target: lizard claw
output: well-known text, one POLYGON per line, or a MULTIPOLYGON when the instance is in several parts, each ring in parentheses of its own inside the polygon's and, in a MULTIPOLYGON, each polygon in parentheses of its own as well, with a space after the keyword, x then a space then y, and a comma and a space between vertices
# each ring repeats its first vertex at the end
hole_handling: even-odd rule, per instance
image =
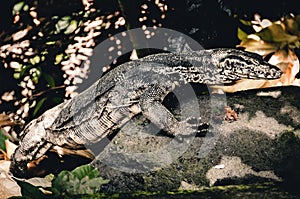
POLYGON ((207 133, 209 127, 209 123, 204 122, 200 122, 201 120, 201 118, 190 117, 185 120, 182 122, 186 123, 187 128, 189 128, 193 129, 193 133, 196 133, 196 135, 201 135, 207 133))
POLYGON ((209 125, 208 123, 200 123, 200 120, 201 118, 190 117, 186 119, 182 121, 181 121, 179 126, 178 132, 175 137, 180 142, 182 142, 185 137, 204 135, 206 135, 207 131, 208 131, 209 125))

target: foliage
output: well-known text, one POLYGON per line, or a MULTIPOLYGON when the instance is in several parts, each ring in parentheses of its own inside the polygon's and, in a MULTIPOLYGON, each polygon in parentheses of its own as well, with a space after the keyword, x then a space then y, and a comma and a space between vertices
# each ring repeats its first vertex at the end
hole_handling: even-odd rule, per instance
POLYGON ((299 39, 300 35, 300 15, 295 16, 293 15, 284 16, 281 20, 273 21, 266 19, 261 20, 259 15, 255 15, 256 20, 252 21, 248 21, 240 20, 244 26, 252 26, 255 32, 253 33, 246 33, 242 28, 238 28, 238 38, 242 41, 237 47, 244 47, 247 51, 256 52, 264 56, 277 51, 285 49, 290 49, 292 50, 300 47, 300 43, 299 39))
MULTIPOLYGON (((109 180, 105 180, 99 176, 99 170, 89 165, 84 165, 79 167, 78 167, 72 171, 67 171, 65 170, 59 173, 52 181, 52 187, 49 188, 44 188, 39 186, 35 186, 27 182, 16 179, 17 183, 21 188, 22 197, 25 198, 62 198, 60 197, 67 198, 72 198, 77 195, 94 194, 99 192, 101 185, 106 184, 110 181, 109 180), (47 189, 52 192, 44 193, 47 189), (39 188, 45 189, 43 193, 39 188)), ((48 176, 44 177, 48 179, 48 176)))
POLYGON ((53 184, 52 190, 55 195, 69 195, 88 194, 92 194, 98 192, 99 192, 100 186, 109 182, 108 180, 104 180, 103 178, 97 176, 99 175, 98 169, 92 167, 92 166, 88 165, 84 165, 77 168, 70 172, 71 171, 63 171, 54 179, 53 184))
MULTIPOLYGON (((65 60, 69 60, 71 55, 64 52, 70 43, 74 42, 74 37, 77 35, 83 35, 83 31, 80 29, 79 25, 93 17, 91 12, 77 9, 84 7, 75 1, 68 3, 74 10, 68 9, 64 12, 51 15, 48 11, 55 11, 61 7, 61 4, 54 4, 48 1, 45 6, 48 10, 43 9, 41 4, 45 2, 31 1, 24 0, 17 3, 13 6, 14 22, 13 31, 10 35, 4 34, 2 37, 2 44, 0 49, 2 61, 5 68, 13 73, 13 77, 19 86, 14 85, 10 88, 3 88, 3 90, 11 89, 16 92, 12 93, 12 100, 6 100, 18 108, 15 115, 25 118, 30 115, 34 117, 45 110, 42 105, 46 105, 46 109, 55 105, 63 100, 65 93, 63 89, 73 82, 64 83, 64 79, 69 79, 63 77, 63 72, 61 67, 55 67, 65 60), (78 33, 76 34, 75 29, 78 33)), ((74 64, 74 69, 77 67, 74 64)))
MULTIPOLYGON (((246 50, 251 52, 255 52, 265 57, 269 55, 269 61, 270 63, 279 67, 284 74, 282 76, 279 82, 273 82, 276 83, 281 83, 278 85, 300 85, 298 79, 296 79, 296 76, 299 71, 299 61, 297 56, 294 50, 300 47, 300 15, 296 16, 292 14, 280 18, 281 20, 273 21, 266 19, 261 20, 259 15, 255 15, 255 20, 251 22, 246 22, 242 20, 240 21, 247 26, 252 26, 255 32, 249 34, 245 32, 240 28, 238 30, 238 37, 242 40, 238 47, 242 47, 246 50)), ((270 84, 270 87, 277 84, 270 84)))
POLYGON ((162 13, 158 15, 164 17, 167 6, 159 1, 140 1, 133 4, 126 1, 110 1, 106 0, 102 1, 70 0, 51 0, 41 1, 20 0, 15 2, 11 7, 12 11, 13 22, 8 29, 0 31, 0 72, 2 73, 0 81, 9 83, 0 85, 0 111, 9 114, 15 120, 28 121, 38 116, 46 110, 60 103, 66 98, 70 98, 76 95, 78 86, 86 79, 92 70, 87 64, 82 64, 92 53, 93 48, 100 42, 117 33, 125 30, 130 27, 129 23, 142 25, 161 26, 161 19, 156 19, 147 17, 148 13, 157 11, 162 13), (127 9, 134 6, 141 10, 140 18, 136 18, 137 22, 133 21, 130 22, 126 17, 127 9), (154 10, 149 11, 154 6, 154 10))
POLYGON ((239 81, 235 84, 227 86, 213 86, 213 88, 220 89, 227 92, 236 92, 242 90, 262 88, 285 85, 293 85, 300 86, 300 79, 295 78, 299 70, 299 60, 294 49, 300 48, 300 15, 296 16, 292 14, 281 18, 280 20, 274 21, 267 19, 262 19, 257 13, 255 16, 255 20, 251 21, 246 21, 240 18, 241 26, 237 30, 237 35, 241 42, 237 47, 245 49, 247 51, 257 53, 268 59, 268 62, 280 68, 283 73, 280 79, 272 80, 256 80, 244 79, 239 81))
POLYGON ((0 130, 0 151, 3 150, 1 151, 6 151, 5 141, 7 138, 8 137, 4 135, 1 129, 0 130))
POLYGON ((34 186, 31 184, 27 182, 16 179, 15 179, 17 183, 21 188, 22 199, 23 198, 27 198, 36 199, 47 198, 47 196, 43 194, 43 193, 39 188, 34 186))
POLYGON ((281 185, 273 183, 267 182, 269 183, 260 183, 244 185, 236 185, 218 186, 214 186, 207 188, 199 188, 195 190, 185 190, 161 191, 140 191, 133 193, 127 193, 99 194, 99 193, 91 195, 83 196, 80 198, 89 199, 112 198, 128 198, 132 199, 149 198, 154 198, 167 199, 171 198, 173 199, 178 198, 176 199, 189 198, 245 198, 250 195, 253 199, 257 196, 260 199, 262 194, 266 198, 293 198, 294 195, 287 193, 281 185))

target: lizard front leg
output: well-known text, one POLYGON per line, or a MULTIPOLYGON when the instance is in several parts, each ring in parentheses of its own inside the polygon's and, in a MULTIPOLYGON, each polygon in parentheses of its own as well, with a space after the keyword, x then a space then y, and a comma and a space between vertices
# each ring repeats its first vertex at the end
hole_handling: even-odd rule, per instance
POLYGON ((208 128, 207 124, 200 124, 198 118, 187 118, 182 121, 178 121, 172 113, 161 103, 163 99, 168 91, 163 87, 156 85, 146 90, 140 99, 140 105, 143 115, 153 123, 161 129, 165 131, 169 136, 175 137, 179 135, 194 135, 202 130, 199 129, 208 128), (190 121, 195 120, 192 122, 190 121))

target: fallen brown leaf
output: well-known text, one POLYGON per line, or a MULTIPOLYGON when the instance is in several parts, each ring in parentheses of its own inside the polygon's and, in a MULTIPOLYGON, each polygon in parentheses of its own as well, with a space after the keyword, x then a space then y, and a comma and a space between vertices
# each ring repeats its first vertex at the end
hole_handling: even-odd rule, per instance
POLYGON ((10 165, 10 161, 1 160, 0 163, 0 198, 8 198, 14 196, 21 196, 21 190, 19 186, 17 184, 11 177, 12 176, 8 175, 10 165))
POLYGON ((10 160, 14 152, 17 147, 17 145, 15 145, 15 144, 11 142, 7 139, 6 141, 5 139, 6 151, 6 160, 10 160))

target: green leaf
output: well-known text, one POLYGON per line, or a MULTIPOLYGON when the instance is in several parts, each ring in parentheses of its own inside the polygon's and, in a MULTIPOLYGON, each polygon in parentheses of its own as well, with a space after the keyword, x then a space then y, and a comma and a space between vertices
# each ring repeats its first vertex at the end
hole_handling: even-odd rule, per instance
POLYGON ((63 171, 60 173, 58 175, 54 180, 52 184, 52 190, 55 195, 62 195, 66 196, 82 194, 93 194, 99 191, 101 186, 101 185, 106 184, 110 181, 109 180, 105 180, 102 178, 97 176, 99 175, 98 169, 92 167, 92 166, 88 165, 84 165, 79 167, 78 167, 72 171, 63 171))
POLYGON ((247 39, 248 34, 243 31, 243 30, 238 27, 238 31, 237 35, 240 40, 242 41, 246 39, 247 39))
POLYGON ((20 64, 20 67, 16 68, 14 68, 15 73, 16 72, 20 72, 23 66, 23 64, 20 64))
POLYGON ((56 43, 56 41, 49 41, 44 44, 48 45, 55 45, 56 43))
POLYGON ((31 78, 34 83, 37 84, 38 84, 39 78, 36 76, 31 78))
POLYGON ((20 72, 20 76, 21 78, 30 67, 31 69, 31 65, 22 65, 21 68, 20 72))
POLYGON ((47 74, 45 74, 44 72, 43 77, 47 82, 51 88, 54 87, 55 87, 55 81, 53 77, 51 75, 47 74))
POLYGON ((3 133, 1 129, 0 130, 0 148, 1 150, 6 151, 6 149, 5 140, 8 139, 3 133))
POLYGON ((17 179, 15 179, 17 183, 20 187, 21 189, 21 193, 24 198, 39 199, 46 198, 46 195, 45 195, 36 187, 27 182, 22 181, 17 179))
POLYGON ((24 11, 28 11, 29 10, 29 6, 28 5, 24 5, 23 9, 24 11))
POLYGON ((64 33, 65 34, 69 34, 74 32, 77 28, 77 21, 76 20, 72 20, 67 28, 64 33))
POLYGON ((15 4, 13 8, 13 15, 14 15, 19 12, 20 12, 24 5, 25 4, 24 1, 22 1, 20 2, 15 4))
POLYGON ((54 180, 52 184, 52 190, 55 195, 67 195, 65 194, 75 195, 76 193, 77 188, 78 190, 79 179, 78 179, 69 171, 65 171, 65 170, 61 172, 60 172, 56 178, 54 180))
POLYGON ((63 59, 64 55, 63 53, 56 55, 55 59, 55 63, 54 64, 56 65, 60 63, 63 59))
POLYGON ((54 102, 57 104, 62 103, 64 101, 63 98, 59 97, 53 97, 52 100, 54 102))
POLYGON ((45 178, 50 181, 53 181, 55 177, 54 174, 51 173, 47 175, 43 178, 45 178))
POLYGON ((255 34, 262 38, 262 40, 269 42, 290 43, 294 43, 298 41, 299 39, 297 36, 288 34, 284 31, 281 25, 277 24, 272 24, 272 25, 267 27, 263 29, 259 32, 255 34))
POLYGON ((240 19, 240 21, 243 25, 250 26, 252 25, 251 21, 247 21, 242 19, 240 19))
POLYGON ((41 77, 42 71, 41 73, 41 68, 39 67, 35 68, 32 68, 30 71, 32 81, 36 84, 38 84, 39 78, 41 77))
POLYGON ((16 79, 20 79, 20 74, 21 73, 17 72, 13 74, 13 77, 16 79))
POLYGON ((33 112, 33 116, 35 116, 38 112, 43 104, 47 99, 47 97, 45 97, 40 100, 39 101, 36 105, 34 111, 33 112))
POLYGON ((56 31, 58 32, 62 31, 62 30, 67 28, 68 27, 70 23, 69 22, 71 18, 70 16, 65 16, 63 17, 59 20, 55 26, 56 26, 56 31))
POLYGON ((86 177, 82 179, 78 190, 78 194, 93 194, 99 191, 100 189, 100 185, 105 184, 106 184, 110 181, 108 180, 102 180, 104 179, 100 177, 96 178, 90 179, 87 177, 86 177))
POLYGON ((38 64, 40 61, 41 60, 39 55, 36 55, 36 56, 32 58, 29 60, 32 65, 38 64))
POLYGON ((91 167, 93 166, 88 165, 85 165, 78 167, 73 170, 72 173, 75 176, 79 179, 81 180, 85 177, 88 176, 90 178, 94 178, 98 177, 99 173, 98 169, 96 168, 91 167))
POLYGON ((70 21, 71 20, 71 16, 67 16, 69 15, 62 17, 61 20, 66 21, 70 21))
POLYGON ((268 28, 266 28, 257 33, 255 34, 257 35, 263 40, 267 42, 274 42, 273 36, 271 32, 268 28))

